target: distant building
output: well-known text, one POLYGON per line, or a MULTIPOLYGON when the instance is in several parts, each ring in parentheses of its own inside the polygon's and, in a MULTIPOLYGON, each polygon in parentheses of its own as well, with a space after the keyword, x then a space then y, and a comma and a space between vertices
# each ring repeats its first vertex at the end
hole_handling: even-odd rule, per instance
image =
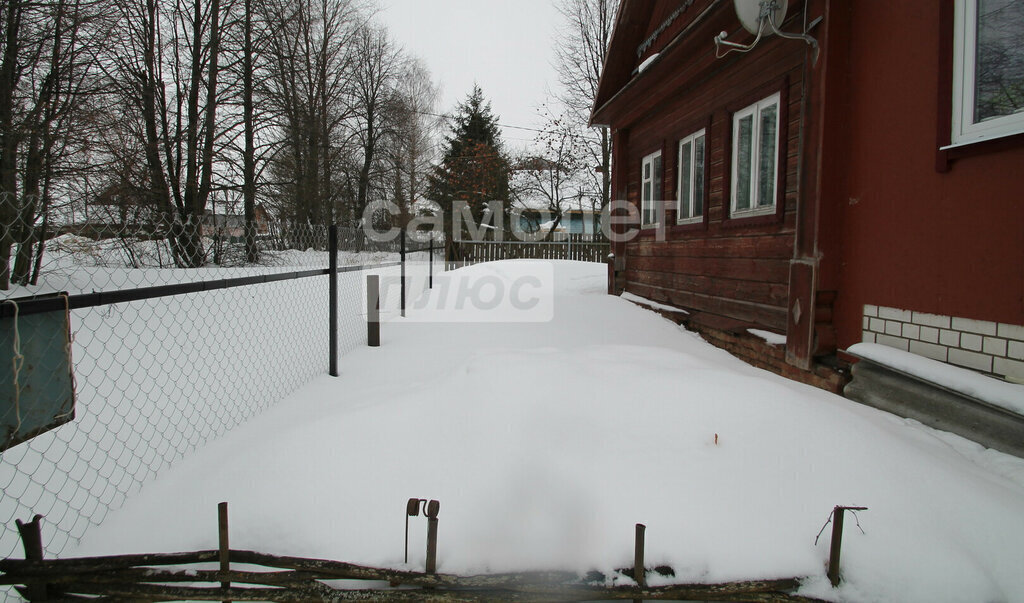
MULTIPOLYGON (((245 216, 233 213, 217 213, 208 209, 204 215, 201 227, 202 236, 211 237, 216 236, 232 238, 239 238, 245 236, 245 216)), ((254 221, 257 235, 263 235, 269 233, 270 227, 270 215, 263 204, 258 204, 254 209, 254 221)))

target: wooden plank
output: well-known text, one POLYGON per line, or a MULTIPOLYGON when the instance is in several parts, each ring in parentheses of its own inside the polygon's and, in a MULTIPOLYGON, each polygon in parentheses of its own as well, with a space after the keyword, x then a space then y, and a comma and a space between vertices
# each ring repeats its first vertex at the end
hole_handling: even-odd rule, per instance
POLYGON ((788 282, 789 272, 789 264, 788 260, 772 259, 734 258, 643 257, 628 257, 627 262, 627 270, 641 272, 661 272, 764 282, 783 283, 788 282))
POLYGON ((685 238, 669 240, 664 242, 645 240, 629 246, 630 257, 646 256, 712 258, 743 258, 788 259, 793 258, 794 235, 791 231, 777 234, 744 236, 709 236, 689 235, 685 238))
POLYGON ((785 333, 787 312, 785 307, 772 306, 741 300, 711 296, 694 292, 676 291, 666 290, 632 282, 628 284, 627 290, 640 296, 679 307, 701 311, 764 326, 771 330, 785 333))
POLYGON ((650 286, 656 288, 684 292, 690 292, 719 297, 739 299, 772 306, 785 307, 788 301, 788 286, 784 283, 772 283, 709 277, 705 276, 654 272, 637 272, 631 274, 631 282, 650 286))

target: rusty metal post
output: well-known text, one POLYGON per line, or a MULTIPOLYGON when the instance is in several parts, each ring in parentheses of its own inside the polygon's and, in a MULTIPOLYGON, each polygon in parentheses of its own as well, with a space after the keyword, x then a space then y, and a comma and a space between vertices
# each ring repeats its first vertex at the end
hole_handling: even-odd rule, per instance
MULTIPOLYGON (((24 523, 19 518, 15 520, 23 545, 25 553, 25 559, 31 561, 43 561, 43 548, 41 530, 41 523, 42 515, 37 514, 31 521, 24 523)), ((24 597, 30 601, 42 601, 48 599, 48 586, 44 584, 26 585, 24 592, 21 588, 18 589, 24 597)))
POLYGON ((646 588, 645 566, 645 535, 646 525, 638 523, 635 527, 635 538, 634 569, 633 567, 634 578, 640 588, 646 588))
POLYGON ((367 312, 368 342, 368 347, 380 347, 380 279, 379 275, 367 275, 367 312))
POLYGON ((437 531, 438 529, 438 518, 428 518, 427 550, 426 565, 426 574, 436 574, 437 531))
POLYGON ((408 561, 408 552, 409 530, 409 517, 419 515, 420 502, 426 502, 425 500, 416 498, 410 498, 407 502, 405 517, 405 554, 404 558, 407 565, 408 561))
MULTIPOLYGON (((220 502, 218 506, 219 557, 220 571, 225 573, 230 571, 230 559, 228 519, 228 502, 220 502)), ((224 590, 230 588, 230 582, 225 580, 221 582, 221 586, 224 590)), ((225 600, 225 603, 230 603, 230 601, 225 600)))
POLYGON ((426 509, 425 514, 428 518, 427 546, 426 559, 426 574, 436 574, 437 535, 438 525, 439 502, 436 500, 430 500, 426 509))

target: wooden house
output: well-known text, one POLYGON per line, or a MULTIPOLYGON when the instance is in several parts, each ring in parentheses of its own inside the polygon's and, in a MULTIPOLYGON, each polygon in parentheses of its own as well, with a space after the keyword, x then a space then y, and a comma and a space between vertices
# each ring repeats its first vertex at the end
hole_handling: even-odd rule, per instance
POLYGON ((591 123, 610 127, 614 145, 613 196, 634 205, 642 223, 632 239, 617 243, 612 287, 688 310, 690 327, 759 366, 838 392, 844 382, 842 350, 866 340, 1009 380, 1024 380, 1024 43, 1024 1, 1018 0, 642 0, 622 0, 591 123), (785 335, 784 347, 751 339, 751 327, 785 335))

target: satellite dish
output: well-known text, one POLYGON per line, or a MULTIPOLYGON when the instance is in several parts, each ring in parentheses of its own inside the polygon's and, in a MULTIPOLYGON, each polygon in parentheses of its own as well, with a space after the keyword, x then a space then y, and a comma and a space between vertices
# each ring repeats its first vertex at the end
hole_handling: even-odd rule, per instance
POLYGON ((738 17, 745 29, 757 37, 749 44, 733 42, 726 39, 729 35, 725 30, 713 38, 716 49, 716 58, 721 58, 734 51, 745 53, 754 49, 762 38, 775 34, 781 38, 805 41, 813 50, 813 64, 817 63, 819 52, 818 42, 807 32, 821 21, 822 17, 816 19, 800 33, 787 33, 778 29, 785 18, 789 0, 734 0, 734 7, 738 17))
POLYGON ((770 15, 776 27, 780 27, 785 18, 788 6, 788 0, 734 0, 735 11, 743 27, 752 34, 770 35, 773 29, 767 26, 767 17, 770 15))

